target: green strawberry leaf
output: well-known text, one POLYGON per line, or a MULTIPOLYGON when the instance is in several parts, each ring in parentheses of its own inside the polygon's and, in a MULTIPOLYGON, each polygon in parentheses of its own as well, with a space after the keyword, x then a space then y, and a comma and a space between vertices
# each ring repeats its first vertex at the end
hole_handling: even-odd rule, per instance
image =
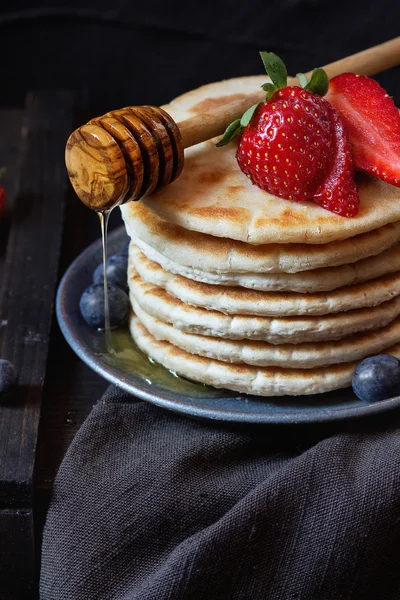
POLYGON ((278 89, 281 89, 287 86, 287 71, 285 66, 282 60, 275 54, 271 52, 261 51, 260 54, 262 60, 267 74, 278 89))
POLYGON ((262 103, 260 102, 248 108, 242 116, 240 120, 240 124, 242 127, 246 127, 249 123, 257 107, 262 103))
POLYGON ((270 83, 266 83, 261 86, 261 87, 266 93, 266 100, 268 101, 275 93, 278 89, 274 84, 270 83))
POLYGON ((305 89, 313 93, 323 96, 327 93, 329 85, 328 77, 326 73, 323 69, 319 68, 315 68, 312 72, 310 80, 305 87, 305 89))
POLYGON ((242 120, 238 119, 234 121, 226 128, 226 129, 221 139, 216 145, 217 147, 221 147, 228 144, 240 131, 242 128, 241 121, 242 120))
POLYGON ((306 88, 306 87, 308 83, 306 75, 302 73, 297 73, 296 76, 302 88, 306 88))

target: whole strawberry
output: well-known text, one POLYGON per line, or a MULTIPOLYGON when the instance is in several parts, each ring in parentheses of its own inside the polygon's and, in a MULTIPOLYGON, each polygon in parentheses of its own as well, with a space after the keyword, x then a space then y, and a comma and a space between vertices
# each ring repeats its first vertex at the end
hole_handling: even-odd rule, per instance
POLYGON ((311 200, 324 208, 340 215, 350 217, 357 214, 359 203, 357 189, 353 178, 354 172, 351 149, 340 118, 333 107, 321 97, 328 90, 328 79, 323 69, 315 69, 309 82, 303 74, 298 75, 299 81, 305 87, 287 86, 287 75, 285 65, 275 54, 262 52, 261 57, 272 82, 262 86, 267 93, 266 101, 252 107, 238 120, 230 125, 218 145, 224 145, 239 133, 239 139, 236 157, 241 170, 259 187, 274 195, 288 200, 301 201, 311 200))
MULTIPOLYGON (((6 196, 4 188, 0 182, 0 218, 5 213, 6 205, 6 196)), ((4 169, 0 169, 0 181, 4 173, 4 169)))

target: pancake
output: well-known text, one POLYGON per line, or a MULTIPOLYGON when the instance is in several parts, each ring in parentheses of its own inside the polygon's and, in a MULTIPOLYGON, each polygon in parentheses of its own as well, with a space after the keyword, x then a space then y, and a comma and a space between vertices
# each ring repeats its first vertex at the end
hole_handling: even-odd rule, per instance
POLYGON ((185 166, 181 175, 175 182, 141 201, 157 214, 168 221, 189 229, 219 237, 226 237, 251 244, 294 243, 322 244, 351 237, 400 220, 400 189, 384 182, 365 177, 358 182, 358 191, 360 199, 360 209, 357 217, 347 218, 336 215, 310 202, 293 202, 275 197, 254 185, 240 170, 235 159, 236 147, 234 143, 222 148, 217 148, 214 141, 208 141, 187 150, 185 154, 185 166))
POLYGON ((347 312, 319 317, 298 317, 274 318, 240 315, 228 315, 215 311, 189 305, 169 294, 163 289, 142 280, 135 270, 130 266, 129 281, 130 298, 133 305, 136 301, 145 312, 165 322, 170 323, 178 330, 189 333, 238 340, 245 339, 262 340, 272 344, 315 342, 340 339, 358 332, 371 330, 383 327, 400 315, 400 296, 373 308, 356 309, 347 312))
POLYGON ((171 115, 175 120, 188 118, 206 113, 211 110, 232 101, 241 99, 249 94, 249 90, 253 90, 257 91, 265 82, 270 80, 265 73, 264 75, 237 77, 222 81, 217 86, 215 83, 207 84, 193 90, 186 92, 164 106, 164 109, 169 111, 171 115), (221 84, 225 94, 221 96, 221 84))
POLYGON ((400 241, 400 221, 348 239, 319 245, 303 244, 269 244, 257 246, 234 240, 215 237, 189 230, 161 219, 140 202, 131 202, 121 206, 121 211, 128 234, 133 240, 144 242, 167 259, 183 267, 216 273, 278 273, 282 272, 291 273, 352 263, 381 253, 400 241))
POLYGON ((185 333, 162 321, 147 314, 135 300, 132 304, 135 314, 152 336, 158 340, 166 341, 190 353, 230 363, 243 363, 256 366, 273 366, 289 368, 304 369, 361 360, 369 355, 379 353, 387 348, 400 343, 400 318, 396 319, 384 328, 369 332, 355 335, 336 341, 301 344, 295 345, 291 344, 273 345, 262 341, 246 340, 229 340, 213 337, 185 333))
MULTIPOLYGON (((141 201, 151 210, 168 221, 180 225, 185 228, 219 237, 225 237, 253 244, 282 243, 297 243, 320 244, 348 238, 400 220, 400 189, 384 182, 364 176, 358 183, 360 202, 360 213, 354 218, 340 217, 310 202, 293 202, 277 198, 252 184, 239 168, 235 157, 236 144, 232 143, 222 148, 217 148, 213 139, 185 150, 185 165, 182 173, 176 181, 141 201)), ((178 122, 196 114, 204 113, 207 102, 207 91, 203 87, 199 92, 195 90, 182 98, 178 98, 165 107, 178 122)), ((224 98, 220 103, 229 102, 231 90, 239 90, 239 79, 229 86, 226 81, 210 84, 207 89, 214 98, 224 98)), ((250 93, 257 90, 254 79, 245 78, 240 88, 240 93, 246 92, 250 93)))
POLYGON ((352 264, 296 273, 217 273, 184 267, 167 259, 140 240, 135 239, 131 252, 137 253, 141 250, 148 259, 160 265, 164 270, 199 282, 226 286, 241 287, 265 291, 292 291, 302 293, 329 291, 342 287, 367 281, 388 274, 400 271, 400 243, 374 257, 370 257, 352 264))
POLYGON ((324 315, 332 313, 344 312, 356 308, 373 307, 400 295, 400 272, 384 276, 367 282, 345 287, 329 292, 322 292, 305 294, 294 292, 267 292, 236 287, 225 287, 204 283, 197 282, 168 272, 155 262, 151 261, 131 244, 130 253, 130 261, 142 279, 164 289, 169 293, 185 303, 230 314, 240 314, 281 317, 299 315, 324 315))
MULTIPOLYGON (((152 359, 178 374, 193 380, 220 388, 225 388, 240 392, 264 396, 274 396, 316 394, 346 387, 351 384, 351 378, 357 364, 356 362, 325 367, 306 369, 285 369, 277 367, 258 367, 226 363, 213 359, 197 356, 180 349, 168 342, 156 340, 145 328, 136 317, 132 317, 130 323, 131 334, 139 348, 152 359)), ((386 353, 400 357, 400 345, 386 349, 386 353)))

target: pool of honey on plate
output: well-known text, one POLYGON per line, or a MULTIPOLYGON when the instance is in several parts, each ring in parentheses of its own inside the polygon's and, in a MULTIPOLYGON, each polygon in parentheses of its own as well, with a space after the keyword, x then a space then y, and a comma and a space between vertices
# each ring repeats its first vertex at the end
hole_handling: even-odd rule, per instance
MULTIPOLYGON (((169 370, 155 362, 151 359, 139 349, 131 337, 128 327, 126 326, 110 331, 110 336, 111 350, 101 353, 104 362, 124 373, 133 375, 154 386, 167 391, 185 396, 192 396, 202 398, 211 398, 223 396, 228 393, 224 390, 219 390, 203 384, 191 381, 169 370)), ((99 332, 99 335, 104 335, 104 332, 99 332)))
POLYGON ((119 370, 125 374, 137 376, 148 384, 170 392, 184 396, 192 396, 202 398, 213 398, 227 395, 227 391, 218 389, 186 379, 160 365, 152 360, 139 349, 133 340, 127 326, 112 330, 110 324, 108 297, 106 264, 107 256, 108 220, 112 209, 104 212, 97 211, 100 221, 102 244, 102 252, 104 276, 104 295, 105 329, 98 334, 104 338, 105 352, 98 353, 108 365, 119 370))

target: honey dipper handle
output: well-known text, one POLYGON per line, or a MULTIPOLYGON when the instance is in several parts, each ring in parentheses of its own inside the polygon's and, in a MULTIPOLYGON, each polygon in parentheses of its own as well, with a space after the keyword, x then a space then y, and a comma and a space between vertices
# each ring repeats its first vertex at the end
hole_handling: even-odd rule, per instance
POLYGON ((378 45, 341 59, 323 67, 330 79, 341 73, 348 72, 353 72, 362 75, 370 76, 382 72, 400 64, 400 36, 378 45))
POLYGON ((265 99, 265 92, 261 89, 250 95, 243 95, 243 97, 232 102, 223 104, 207 112, 177 123, 182 137, 183 148, 187 148, 215 137, 223 133, 227 126, 233 121, 241 117, 244 112, 251 106, 265 99))
MULTIPOLYGON (((213 109, 206 113, 182 121, 178 124, 182 137, 183 147, 186 148, 222 134, 229 124, 240 117, 249 107, 265 98, 265 92, 259 90, 253 94, 245 96, 230 103, 213 109)), ((389 41, 331 63, 323 67, 329 78, 344 72, 354 72, 361 75, 373 75, 400 64, 400 36, 389 41)), ((288 81, 289 85, 298 85, 298 79, 289 77, 288 81)), ((311 72, 306 74, 310 76, 311 72)))
MULTIPOLYGON (((80 127, 71 134, 66 146, 66 165, 71 182, 79 198, 90 207, 96 210, 106 210, 128 201, 138 200, 178 178, 183 167, 184 157, 183 149, 221 135, 229 123, 239 118, 250 106, 264 99, 266 93, 259 89, 248 95, 236 95, 235 101, 219 105, 215 100, 215 107, 206 112, 176 124, 170 115, 159 107, 127 107, 99 117, 80 127)), ((400 36, 389 41, 330 64, 324 67, 329 77, 348 71, 364 75, 372 75, 394 66, 400 64, 400 36)), ((288 85, 298 85, 298 79, 289 78, 288 85)))

